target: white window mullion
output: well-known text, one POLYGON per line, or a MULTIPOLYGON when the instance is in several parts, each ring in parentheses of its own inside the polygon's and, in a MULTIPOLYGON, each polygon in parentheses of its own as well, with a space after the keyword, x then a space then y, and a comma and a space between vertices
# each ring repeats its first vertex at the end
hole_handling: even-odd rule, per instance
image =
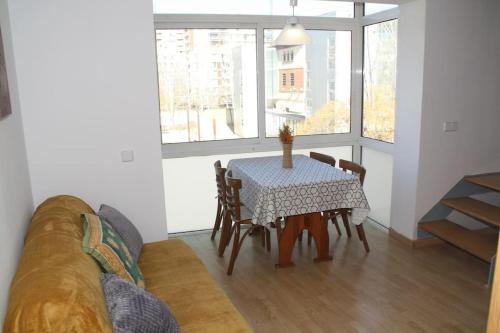
POLYGON ((355 8, 355 22, 352 34, 352 91, 351 132, 355 135, 357 143, 353 146, 353 161, 357 162, 361 162, 361 150, 359 142, 362 130, 362 114, 363 86, 362 88, 363 80, 363 31, 361 25, 361 21, 363 13, 363 4, 359 3, 356 3, 355 8))
POLYGON ((265 58, 264 35, 264 28, 262 24, 258 24, 256 29, 257 29, 257 72, 257 94, 258 102, 257 100, 258 113, 257 111, 258 119, 258 135, 260 144, 263 144, 265 140, 266 134, 265 110, 266 106, 265 95, 265 58))

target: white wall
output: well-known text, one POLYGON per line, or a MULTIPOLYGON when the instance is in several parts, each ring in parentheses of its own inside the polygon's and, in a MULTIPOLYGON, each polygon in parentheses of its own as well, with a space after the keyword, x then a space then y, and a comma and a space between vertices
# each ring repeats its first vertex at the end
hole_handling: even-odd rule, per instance
POLYGON ((0 278, 0 330, 2 326, 8 301, 8 292, 12 278, 16 270, 18 261, 22 250, 25 231, 33 211, 33 205, 22 125, 13 52, 7 0, 0 0, 0 24, 2 32, 5 53, 12 107, 12 114, 0 121, 0 265, 1 269, 0 278))
POLYGON ((18 0, 10 1, 14 48, 17 68, 34 202, 38 204, 47 198, 59 194, 72 194, 80 197, 97 209, 101 203, 107 203, 121 210, 135 222, 146 241, 165 239, 167 234, 162 176, 158 103, 156 79, 152 1, 112 0, 104 1, 18 0), (135 151, 135 162, 121 163, 120 150, 129 148, 135 151))
POLYGON ((500 30, 497 24, 500 12, 497 0, 442 0, 440 1, 428 1, 426 14, 427 23, 422 120, 421 153, 417 199, 417 217, 421 217, 426 213, 465 175, 485 171, 500 171, 496 162, 500 157, 500 101, 499 97, 500 85, 500 30), (459 132, 443 133, 442 127, 444 121, 458 121, 459 132), (484 167, 489 165, 492 169, 488 170, 484 167))
POLYGON ((391 202, 392 196, 393 168, 393 163, 394 159, 392 155, 365 147, 362 147, 362 164, 367 170, 367 172, 363 186, 364 191, 371 208, 369 216, 371 219, 388 228, 390 227, 391 202))
POLYGON ((416 214, 416 197, 418 182, 418 172, 420 153, 421 122, 425 40, 425 16, 426 0, 417 0, 400 6, 400 15, 398 31, 398 63, 397 86, 397 105, 395 134, 391 215, 391 228, 397 232, 411 239, 415 237, 415 225, 418 220, 416 214))
POLYGON ((409 238, 415 239, 417 223, 464 175, 499 170, 500 162, 500 94, 500 26, 499 22, 500 6, 496 0, 455 0, 425 1, 425 14, 422 13, 423 1, 418 0, 401 6, 398 87, 398 94, 393 195, 391 221, 393 229, 409 238), (459 132, 444 133, 442 129, 444 121, 458 121, 459 132), (425 17, 425 28, 420 25, 425 17), (411 8, 415 15, 409 18, 411 8), (425 38, 421 37, 425 29, 425 38))

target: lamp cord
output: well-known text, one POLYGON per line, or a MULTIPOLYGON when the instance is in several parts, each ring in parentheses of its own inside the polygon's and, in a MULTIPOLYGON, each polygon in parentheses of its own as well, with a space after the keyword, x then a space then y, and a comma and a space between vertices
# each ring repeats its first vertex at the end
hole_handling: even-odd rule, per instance
POLYGON ((292 7, 292 16, 295 16, 294 11, 295 10, 295 6, 297 6, 298 2, 298 0, 290 0, 290 4, 292 7))

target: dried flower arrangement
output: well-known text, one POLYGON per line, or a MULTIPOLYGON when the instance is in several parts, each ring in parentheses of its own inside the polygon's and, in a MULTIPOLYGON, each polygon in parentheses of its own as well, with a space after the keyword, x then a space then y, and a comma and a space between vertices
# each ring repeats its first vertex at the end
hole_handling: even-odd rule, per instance
POLYGON ((279 137, 280 141, 284 144, 289 144, 293 143, 294 138, 293 135, 293 131, 289 126, 289 125, 284 124, 282 128, 279 129, 279 137))

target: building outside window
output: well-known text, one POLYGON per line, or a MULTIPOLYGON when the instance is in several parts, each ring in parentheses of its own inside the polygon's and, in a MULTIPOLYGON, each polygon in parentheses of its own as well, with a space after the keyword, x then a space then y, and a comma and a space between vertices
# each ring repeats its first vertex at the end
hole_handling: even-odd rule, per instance
POLYGON ((247 29, 160 29, 156 32, 162 139, 162 143, 171 143, 233 139, 257 137, 257 93, 256 70, 256 39, 255 30, 247 29))
POLYGON ((277 135, 279 127, 284 123, 289 124, 297 135, 304 135, 346 133, 350 133, 351 95, 351 31, 307 30, 314 42, 308 45, 286 47, 280 50, 273 48, 271 44, 281 30, 265 29, 264 33, 266 54, 265 58, 266 74, 266 136, 272 137, 277 135), (289 77, 289 82, 282 84, 279 89, 273 88, 275 79, 279 75, 289 77), (289 61, 278 62, 280 52, 290 54, 289 61), (305 82, 309 83, 305 90, 305 82))

